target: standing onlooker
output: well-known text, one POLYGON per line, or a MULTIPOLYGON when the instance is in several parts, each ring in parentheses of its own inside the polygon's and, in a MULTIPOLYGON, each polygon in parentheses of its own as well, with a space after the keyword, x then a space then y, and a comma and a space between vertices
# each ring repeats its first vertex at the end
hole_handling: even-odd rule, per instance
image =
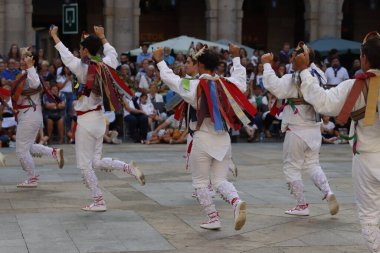
POLYGON ((349 74, 350 78, 354 78, 357 71, 361 70, 361 63, 359 59, 355 59, 352 64, 352 66, 349 72, 349 74))
POLYGON ((7 56, 7 60, 13 59, 18 62, 20 61, 20 50, 17 44, 12 44, 10 48, 7 56))
POLYGON ((255 80, 254 84, 255 86, 259 86, 263 92, 265 89, 263 83, 263 74, 264 68, 262 63, 259 63, 257 66, 256 72, 255 75, 255 80))
POLYGON ((52 134, 54 126, 54 123, 57 123, 58 132, 59 136, 59 144, 63 144, 64 138, 64 122, 65 104, 65 99, 63 94, 59 95, 59 90, 57 85, 52 85, 50 89, 51 92, 54 97, 59 97, 59 98, 61 102, 57 104, 51 99, 46 96, 46 93, 43 97, 44 106, 47 119, 47 131, 49 139, 49 143, 51 143, 52 139, 52 134))
POLYGON ((151 62, 152 56, 152 54, 147 52, 149 47, 149 44, 145 43, 142 46, 142 51, 137 57, 136 63, 141 70, 142 65, 141 67, 141 65, 143 61, 143 60, 147 59, 149 63, 150 60, 151 62))
POLYGON ((288 42, 284 42, 283 47, 283 49, 279 52, 279 56, 280 64, 289 64, 290 52, 290 44, 288 42))
POLYGON ((41 69, 39 71, 39 76, 43 78, 42 79, 50 84, 50 82, 55 81, 56 79, 56 77, 52 74, 50 73, 49 68, 50 65, 48 61, 43 61, 41 64, 41 69))
POLYGON ((57 81, 57 85, 59 89, 59 93, 64 96, 65 102, 65 108, 64 112, 65 118, 65 129, 70 129, 71 127, 71 123, 73 115, 72 116, 73 106, 74 97, 73 95, 72 86, 73 76, 69 68, 65 66, 61 74, 57 76, 56 81, 57 81))
POLYGON ((41 65, 43 61, 46 61, 44 53, 44 49, 42 48, 41 47, 38 51, 38 64, 41 65))
POLYGON ((61 59, 60 58, 56 58, 54 61, 54 66, 56 70, 56 72, 55 76, 58 76, 63 70, 63 64, 61 59))
POLYGON ((336 86, 342 82, 343 81, 349 79, 349 75, 348 74, 347 69, 342 66, 341 66, 339 58, 337 56, 331 59, 331 67, 327 68, 325 72, 325 73, 327 80, 327 84, 330 85, 336 86))
POLYGON ((217 75, 220 77, 225 77, 227 68, 227 64, 223 61, 219 61, 218 67, 217 70, 217 75))

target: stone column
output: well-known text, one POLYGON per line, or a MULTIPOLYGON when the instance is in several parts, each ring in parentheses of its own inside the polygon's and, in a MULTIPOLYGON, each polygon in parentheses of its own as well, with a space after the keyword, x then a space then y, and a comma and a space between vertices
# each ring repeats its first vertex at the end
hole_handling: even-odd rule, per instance
POLYGON ((319 0, 306 0, 304 1, 305 7, 305 11, 304 15, 305 23, 305 40, 308 41, 312 41, 318 38, 318 25, 319 17, 318 13, 319 9, 319 0))
POLYGON ((33 7, 32 0, 25 0, 25 40, 24 44, 26 45, 19 45, 22 46, 26 46, 35 45, 36 41, 35 36, 35 31, 32 26, 32 19, 33 7))
POLYGON ((25 0, 5 0, 5 36, 4 34, 5 42, 5 47, 7 52, 12 43, 16 43, 20 46, 23 46, 25 42, 25 0))
POLYGON ((206 0, 206 11, 205 15, 206 21, 206 32, 207 40, 209 40, 213 41, 218 39, 218 19, 217 21, 218 13, 218 0, 206 0))
POLYGON ((242 8, 243 6, 243 1, 245 0, 240 0, 236 1, 236 28, 235 30, 236 32, 234 41, 241 43, 242 37, 242 21, 244 16, 242 8))
POLYGON ((139 25, 139 18, 140 12, 139 5, 139 1, 134 0, 132 1, 118 0, 114 0, 114 6, 113 11, 114 15, 113 22, 113 42, 116 49, 118 53, 122 52, 127 51, 136 47, 138 43, 139 33, 138 29, 139 25))
POLYGON ((218 39, 227 39, 233 41, 236 39, 236 12, 235 5, 236 5, 235 1, 227 0, 219 0, 218 11, 218 39))
POLYGON ((342 10, 343 0, 320 0, 319 17, 319 32, 318 36, 321 37, 329 36, 341 38, 341 22, 343 15, 342 10))
POLYGON ((7 52, 6 53, 5 40, 5 0, 0 0, 0 54, 4 57, 7 52))
POLYGON ((114 28, 114 0, 104 0, 104 14, 105 30, 106 36, 108 41, 112 44, 113 44, 113 38, 114 32, 113 34, 114 28))
POLYGON ((134 4, 132 14, 133 12, 133 43, 131 48, 129 49, 137 48, 139 45, 139 40, 140 36, 139 29, 139 19, 141 14, 140 5, 139 6, 140 0, 134 0, 134 4))

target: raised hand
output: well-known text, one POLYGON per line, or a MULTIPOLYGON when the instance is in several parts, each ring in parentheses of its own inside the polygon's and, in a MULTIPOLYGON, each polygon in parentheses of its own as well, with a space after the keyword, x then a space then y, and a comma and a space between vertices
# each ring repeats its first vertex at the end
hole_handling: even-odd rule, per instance
POLYGON ((307 51, 307 49, 305 52, 301 53, 294 57, 292 62, 294 71, 298 71, 301 72, 303 70, 308 68, 309 64, 309 55, 307 51))
POLYGON ((100 26, 94 26, 94 31, 97 37, 98 35, 99 39, 103 39, 105 38, 104 27, 100 26))
POLYGON ((24 59, 25 63, 27 66, 27 68, 30 68, 34 66, 34 62, 35 62, 33 58, 33 56, 26 56, 24 59))
POLYGON ((54 25, 53 25, 50 27, 49 34, 53 39, 55 36, 58 36, 58 27, 54 25))
POLYGON ((261 56, 261 63, 263 64, 268 63, 272 64, 273 60, 273 58, 274 58, 272 53, 267 53, 261 56))
POLYGON ((152 54, 153 58, 157 63, 162 61, 164 52, 163 53, 163 48, 159 47, 161 48, 154 49, 152 54))
POLYGON ((235 57, 239 57, 239 53, 240 49, 237 45, 230 43, 229 46, 229 51, 233 58, 235 57))

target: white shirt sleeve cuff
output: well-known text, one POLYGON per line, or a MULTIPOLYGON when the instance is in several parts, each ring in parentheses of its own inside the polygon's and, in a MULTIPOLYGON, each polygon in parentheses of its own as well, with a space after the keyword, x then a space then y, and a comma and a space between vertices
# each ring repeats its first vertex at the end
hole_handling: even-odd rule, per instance
POLYGON ((157 64, 158 69, 160 70, 164 68, 167 68, 166 62, 163 60, 158 63, 157 64))
POLYGON ((264 67, 264 71, 266 70, 269 71, 267 70, 272 70, 272 67, 270 63, 266 63, 262 66, 264 67))

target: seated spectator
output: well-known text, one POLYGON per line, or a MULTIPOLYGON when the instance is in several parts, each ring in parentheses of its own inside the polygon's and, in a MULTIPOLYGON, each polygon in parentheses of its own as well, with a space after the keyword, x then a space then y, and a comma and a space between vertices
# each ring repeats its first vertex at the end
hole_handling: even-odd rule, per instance
POLYGON ((147 71, 146 75, 142 75, 139 84, 139 91, 143 93, 148 93, 149 89, 149 85, 153 82, 155 73, 155 68, 153 65, 149 65, 147 71))
POLYGON ((175 63, 175 58, 171 55, 170 54, 170 48, 166 47, 164 47, 164 58, 163 58, 164 60, 167 64, 169 66, 173 65, 174 61, 175 63))
POLYGON ((56 70, 56 72, 54 76, 58 76, 63 70, 63 64, 61 59, 60 58, 56 58, 54 61, 54 66, 56 70))
POLYGON ((117 138, 118 136, 118 132, 115 130, 110 130, 110 124, 114 122, 116 118, 115 116, 115 112, 111 111, 104 111, 104 106, 103 108, 103 113, 105 117, 106 124, 106 128, 105 133, 103 137, 103 141, 104 143, 113 144, 121 144, 122 142, 121 140, 117 138))
POLYGON ((134 79, 130 72, 130 68, 128 65, 124 64, 120 66, 120 70, 119 75, 122 80, 127 84, 130 89, 134 92, 138 91, 138 85, 135 85, 134 79))
POLYGON ((185 62, 185 58, 182 52, 178 52, 176 56, 176 61, 180 63, 184 63, 185 62))
POLYGON ((74 80, 74 78, 69 68, 65 66, 64 65, 63 71, 58 75, 56 79, 60 94, 64 95, 65 101, 65 114, 64 112, 65 120, 65 129, 70 129, 73 115, 72 116, 73 109, 72 104, 73 106, 74 96, 72 88, 72 83, 74 80))
POLYGON ((147 116, 141 108, 139 104, 138 97, 133 97, 131 100, 125 97, 123 98, 124 102, 124 119, 128 126, 129 136, 131 138, 137 143, 146 140, 149 125, 147 116))
POLYGON ((146 93, 142 93, 139 99, 141 108, 148 117, 148 122, 151 130, 153 130, 155 128, 155 124, 158 123, 160 123, 161 119, 154 107, 154 105, 150 102, 148 101, 148 97, 146 93))
POLYGON ((155 83, 151 83, 149 87, 148 100, 149 102, 154 103, 159 103, 164 102, 163 97, 162 95, 157 93, 157 85, 155 83))
POLYGON ((16 68, 16 60, 12 58, 8 60, 8 66, 3 72, 1 78, 1 83, 4 87, 4 85, 10 85, 15 79, 16 81, 16 76, 21 73, 19 69, 16 68))
POLYGON ((263 74, 264 68, 262 63, 259 63, 256 70, 254 84, 255 86, 259 86, 263 92, 265 89, 263 83, 263 74))
POLYGON ((144 43, 141 48, 142 50, 142 52, 137 56, 136 63, 141 70, 142 66, 143 68, 142 63, 145 59, 148 62, 152 60, 152 54, 150 53, 148 53, 149 45, 148 43, 144 43))
POLYGON ((185 120, 184 119, 181 125, 180 125, 179 121, 174 118, 174 115, 172 115, 161 124, 153 131, 149 132, 148 135, 147 140, 143 143, 148 144, 153 144, 164 143, 175 144, 186 143, 187 139, 187 133, 185 120))
POLYGON ((251 62, 255 68, 258 64, 259 62, 259 52, 258 50, 254 50, 253 52, 253 56, 251 58, 251 62))
MULTIPOLYGON (((16 129, 17 123, 15 119, 14 112, 12 104, 12 101, 10 97, 3 97, 2 95, 2 102, 4 102, 4 104, 0 104, 2 122, 0 127, 2 131, 2 133, 8 136, 7 141, 8 139, 7 145, 10 141, 15 142, 16 140, 16 129)), ((4 88, 10 90, 10 86, 4 86, 4 88)), ((4 140, 3 143, 4 145, 4 140)))
POLYGON ((4 61, 2 60, 4 59, 0 59, 0 79, 2 75, 2 74, 6 68, 6 65, 4 61))
POLYGON ((44 49, 42 48, 41 47, 38 51, 38 64, 41 65, 43 61, 47 61, 46 60, 44 53, 44 49))
POLYGON ((335 125, 334 123, 330 121, 330 117, 328 116, 322 115, 322 122, 321 127, 322 141, 323 143, 332 144, 338 139, 336 135, 335 134, 335 125))
POLYGON ((280 51, 279 56, 280 64, 287 64, 289 63, 290 55, 290 44, 288 42, 284 42, 283 47, 284 48, 280 51))
POLYGON ((278 102, 277 98, 274 96, 269 92, 267 93, 268 105, 268 111, 263 113, 262 117, 263 123, 263 128, 265 135, 266 138, 272 138, 272 132, 276 133, 280 136, 282 136, 281 129, 280 129, 282 118, 282 112, 279 111, 281 105, 276 104, 276 102, 278 102), (271 129, 275 127, 273 127, 273 123, 274 121, 278 121, 278 125, 277 129, 271 129), (273 108, 276 107, 278 108, 273 108))
POLYGON ((129 75, 131 76, 135 76, 137 73, 137 71, 135 63, 131 62, 129 58, 129 55, 125 53, 121 53, 120 58, 120 64, 117 68, 118 71, 122 71, 121 70, 122 65, 124 65, 128 66, 129 70, 129 75))
POLYGON ((63 94, 59 95, 59 90, 57 85, 51 85, 51 86, 50 90, 53 96, 58 97, 61 101, 63 101, 58 104, 57 104, 51 99, 46 96, 46 93, 43 97, 44 106, 47 119, 47 131, 49 140, 49 144, 51 143, 52 139, 52 134, 54 126, 54 123, 58 123, 57 124, 59 139, 59 144, 63 144, 64 140, 64 120, 65 108, 66 104, 65 102, 65 98, 63 94))
POLYGON ((140 81, 142 76, 146 74, 148 70, 149 62, 146 58, 145 60, 143 60, 141 64, 141 68, 139 68, 139 70, 135 77, 135 82, 137 85, 137 87, 140 81))

